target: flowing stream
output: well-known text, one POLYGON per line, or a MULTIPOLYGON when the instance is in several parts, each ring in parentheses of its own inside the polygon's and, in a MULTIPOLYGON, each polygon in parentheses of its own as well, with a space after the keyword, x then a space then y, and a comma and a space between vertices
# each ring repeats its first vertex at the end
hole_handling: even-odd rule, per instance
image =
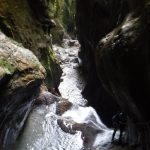
POLYGON ((54 50, 56 51, 57 56, 60 61, 63 72, 60 85, 59 90, 63 98, 66 99, 64 103, 71 103, 70 107, 60 114, 57 113, 57 105, 64 102, 55 102, 50 105, 44 105, 36 106, 30 114, 23 130, 16 145, 16 150, 119 150, 126 149, 119 146, 115 146, 111 144, 112 130, 107 128, 101 121, 99 117, 94 108, 90 107, 91 106, 86 106, 87 102, 82 96, 81 92, 84 86, 84 80, 82 76, 82 73, 79 68, 80 62, 77 56, 79 48, 79 45, 77 41, 64 40, 64 47, 54 46, 54 50))

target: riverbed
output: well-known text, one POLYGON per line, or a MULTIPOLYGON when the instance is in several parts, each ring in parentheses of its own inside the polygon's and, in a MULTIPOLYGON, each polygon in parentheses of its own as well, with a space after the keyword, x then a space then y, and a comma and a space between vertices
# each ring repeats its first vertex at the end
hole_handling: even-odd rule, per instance
MULTIPOLYGON (((113 130, 106 127, 102 122, 96 111, 93 107, 89 106, 86 99, 84 99, 81 93, 85 85, 85 81, 80 68, 81 63, 82 63, 80 59, 78 59, 78 53, 80 46, 78 41, 72 41, 65 39, 63 46, 58 46, 54 45, 53 48, 56 53, 58 61, 60 61, 61 67, 63 71, 59 88, 62 98, 58 97, 59 100, 54 102, 49 105, 44 105, 44 104, 36 106, 34 108, 30 114, 23 130, 16 145, 16 150, 126 150, 126 148, 121 146, 116 146, 111 143, 111 141, 113 130)), ((44 94, 49 94, 49 92, 45 92, 44 94)))

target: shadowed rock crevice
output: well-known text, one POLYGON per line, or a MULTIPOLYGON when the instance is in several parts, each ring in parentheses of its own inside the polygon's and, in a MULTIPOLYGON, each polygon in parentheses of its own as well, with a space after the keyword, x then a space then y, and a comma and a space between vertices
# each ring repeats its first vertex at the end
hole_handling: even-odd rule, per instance
POLYGON ((102 119, 106 124, 110 126, 111 124, 111 118, 114 112, 121 108, 119 108, 115 101, 103 86, 97 75, 96 67, 95 62, 95 50, 100 39, 103 37, 112 30, 115 26, 120 24, 123 20, 125 16, 129 11, 129 5, 127 1, 125 0, 124 1, 114 0, 109 1, 95 0, 93 1, 89 0, 85 2, 84 0, 77 0, 76 10, 77 10, 76 16, 76 20, 77 32, 78 39, 81 45, 81 48, 79 54, 80 59, 81 57, 83 68, 87 77, 87 84, 84 90, 83 89, 83 94, 88 100, 90 104, 94 106, 101 115, 102 119), (109 112, 104 110, 106 110, 104 106, 108 106, 109 112))
POLYGON ((81 51, 79 54, 83 62, 83 66, 87 72, 88 79, 87 85, 82 93, 87 97, 92 96, 89 98, 91 102, 99 112, 100 116, 104 114, 105 123, 108 123, 107 118, 108 120, 108 111, 104 110, 106 112, 101 112, 99 108, 109 106, 111 101, 111 109, 109 109, 109 113, 113 114, 119 104, 119 109, 127 113, 132 123, 128 125, 129 129, 127 132, 127 136, 130 140, 128 142, 133 144, 138 143, 143 145, 143 149, 149 149, 149 142, 145 139, 149 139, 149 121, 150 119, 148 114, 149 106, 148 104, 150 96, 149 93, 150 88, 149 85, 149 50, 150 46, 149 27, 149 1, 121 1, 123 2, 113 0, 106 3, 101 0, 97 1, 88 1, 85 5, 84 0, 80 1, 77 1, 77 27, 78 35, 81 46, 81 51), (91 93, 95 93, 97 87, 102 87, 98 90, 99 95, 102 95, 100 91, 103 89, 102 93, 106 93, 104 104, 101 96, 94 97, 95 94, 88 94, 91 93), (95 10, 97 16, 92 14, 94 6, 94 3, 104 6, 98 9, 101 10, 100 14, 95 10), (95 16, 98 21, 95 23, 91 20, 95 18, 95 16), (98 36, 93 32, 97 29, 98 36), (109 22, 108 24, 103 20, 104 18, 109 22), (126 9, 121 9, 120 13, 118 8, 122 8, 121 7, 126 9), (121 13, 122 17, 118 21, 121 13), (93 41, 100 41, 95 43, 93 41), (93 35, 97 38, 96 40, 93 35), (99 25, 100 20, 101 24, 99 25), (104 9, 106 13, 104 13, 104 9))

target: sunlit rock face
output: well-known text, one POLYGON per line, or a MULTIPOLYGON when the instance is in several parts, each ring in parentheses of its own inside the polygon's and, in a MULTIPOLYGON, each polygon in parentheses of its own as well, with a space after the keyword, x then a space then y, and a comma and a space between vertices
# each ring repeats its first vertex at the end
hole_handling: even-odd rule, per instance
POLYGON ((4 34, 0 32, 0 149, 3 150, 8 150, 13 148, 13 145, 29 113, 35 100, 35 98, 38 94, 39 89, 42 82, 45 78, 46 74, 45 70, 36 57, 32 52, 27 49, 24 48, 17 43, 7 38, 4 34))
POLYGON ((11 1, 7 0, 1 0, 0 15, 0 30, 8 36, 21 43, 25 47, 29 49, 34 52, 34 53, 38 58, 42 64, 46 69, 46 71, 48 75, 46 78, 46 82, 49 88, 52 87, 57 87, 59 83, 59 80, 61 72, 58 64, 55 58, 54 51, 53 53, 52 46, 52 39, 50 35, 50 31, 52 27, 52 22, 51 20, 53 16, 53 6, 52 2, 44 1, 38 1, 30 0, 32 1, 24 0, 25 1, 19 0, 15 0, 11 1))

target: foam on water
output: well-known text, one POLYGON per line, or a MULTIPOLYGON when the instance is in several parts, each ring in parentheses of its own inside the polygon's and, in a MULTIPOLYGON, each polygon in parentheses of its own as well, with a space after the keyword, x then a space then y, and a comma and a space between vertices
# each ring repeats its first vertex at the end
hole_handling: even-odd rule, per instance
POLYGON ((85 123, 92 122, 100 128, 104 130, 108 129, 107 128, 102 122, 94 109, 95 108, 89 107, 76 106, 78 105, 74 106, 73 106, 71 110, 68 111, 63 114, 63 117, 69 118, 73 120, 78 123, 85 123))
POLYGON ((57 123, 57 120, 61 118, 55 114, 55 110, 56 104, 53 104, 53 105, 49 107, 45 106, 41 106, 34 109, 34 110, 29 117, 24 131, 20 138, 16 147, 15 150, 80 150, 83 146, 83 142, 81 138, 81 132, 77 132, 77 133, 73 135, 71 134, 67 134, 64 132, 62 130, 57 123))

